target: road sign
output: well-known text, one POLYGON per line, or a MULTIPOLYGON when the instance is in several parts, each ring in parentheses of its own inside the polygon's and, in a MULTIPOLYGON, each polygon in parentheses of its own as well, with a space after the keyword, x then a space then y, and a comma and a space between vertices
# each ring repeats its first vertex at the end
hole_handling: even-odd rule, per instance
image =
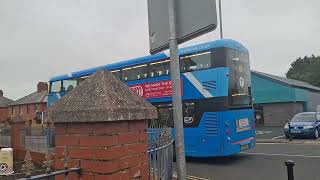
MULTIPOLYGON (((178 44, 185 42, 189 40, 197 37, 209 32, 215 30, 217 26, 216 0, 175 0, 176 6, 176 27, 178 44)), ((168 0, 148 0, 149 39, 150 47, 150 53, 153 54, 165 50, 169 48, 169 19, 168 0)))

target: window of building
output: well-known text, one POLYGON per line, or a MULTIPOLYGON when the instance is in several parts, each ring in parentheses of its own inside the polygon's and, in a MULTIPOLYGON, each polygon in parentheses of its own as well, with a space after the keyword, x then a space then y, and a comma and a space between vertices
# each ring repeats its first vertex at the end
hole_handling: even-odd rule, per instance
POLYGON ((11 110, 11 115, 14 115, 14 107, 12 105, 11 110))
POLYGON ((149 77, 156 77, 165 75, 169 75, 170 73, 170 60, 164 60, 166 61, 161 61, 153 63, 150 64, 149 71, 149 77))
POLYGON ((69 80, 63 80, 62 85, 62 91, 70 91, 76 87, 77 85, 77 80, 75 79, 71 79, 69 80))
POLYGON ((61 81, 54 81, 56 82, 51 82, 50 88, 50 92, 55 93, 62 91, 61 90, 61 81))
POLYGON ((129 81, 143 79, 148 77, 148 71, 147 64, 142 64, 144 65, 133 66, 135 67, 130 67, 123 69, 122 70, 122 80, 125 81, 129 81))
POLYGON ((186 56, 180 58, 181 67, 181 71, 184 72, 189 72, 194 71, 211 68, 212 66, 211 56, 211 52, 202 52, 204 53, 190 55, 186 56))

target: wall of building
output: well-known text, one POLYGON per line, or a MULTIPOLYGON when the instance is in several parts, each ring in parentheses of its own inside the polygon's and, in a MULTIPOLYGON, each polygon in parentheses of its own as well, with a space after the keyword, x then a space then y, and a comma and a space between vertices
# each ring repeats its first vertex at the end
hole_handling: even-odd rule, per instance
POLYGON ((8 116, 8 108, 6 107, 2 108, 0 108, 0 122, 5 121, 7 120, 8 116))
POLYGON ((270 80, 269 79, 265 79, 258 76, 253 75, 252 78, 252 92, 254 99, 254 104, 267 103, 288 102, 292 102, 295 97, 295 92, 293 88, 284 85, 270 80))
POLYGON ((315 111, 317 110, 317 106, 320 105, 320 93, 313 92, 309 92, 309 96, 308 107, 308 111, 315 111))
POLYGON ((25 120, 28 125, 31 120, 32 124, 35 124, 38 123, 34 120, 36 116, 36 112, 43 112, 45 111, 47 107, 47 103, 38 103, 36 104, 20 105, 14 106, 10 106, 7 110, 8 113, 10 118, 12 119, 16 116, 20 116, 25 120))
POLYGON ((284 126, 288 121, 290 119, 296 114, 304 111, 304 103, 300 102, 293 102, 289 103, 279 103, 265 104, 261 105, 263 109, 264 123, 265 126, 284 126))

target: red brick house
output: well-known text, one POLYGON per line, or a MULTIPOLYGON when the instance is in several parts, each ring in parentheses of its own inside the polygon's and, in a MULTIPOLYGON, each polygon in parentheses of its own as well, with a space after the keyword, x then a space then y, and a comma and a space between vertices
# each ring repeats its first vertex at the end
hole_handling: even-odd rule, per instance
POLYGON ((8 118, 8 105, 14 101, 10 99, 3 96, 3 92, 4 91, 0 90, 0 123, 6 121, 8 118))
POLYGON ((39 82, 37 85, 37 91, 19 99, 9 104, 9 106, 7 110, 10 118, 12 119, 18 116, 25 120, 27 125, 40 124, 41 124, 41 118, 37 118, 37 114, 38 114, 45 111, 47 107, 47 102, 48 84, 45 82, 39 82))

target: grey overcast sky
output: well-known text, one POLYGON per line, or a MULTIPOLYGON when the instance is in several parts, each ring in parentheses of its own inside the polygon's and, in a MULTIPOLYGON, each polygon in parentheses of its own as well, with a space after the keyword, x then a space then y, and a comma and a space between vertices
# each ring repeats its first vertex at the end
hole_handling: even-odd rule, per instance
MULTIPOLYGON (((56 75, 114 62, 124 59, 147 55, 149 51, 147 15, 147 0, 124 0, 120 1, 102 0, 0 0, 0 88, 4 91, 6 96, 15 100, 36 90, 37 81, 47 81, 51 77, 56 75)), ((231 38, 239 41, 249 48, 252 69, 283 76, 292 61, 298 57, 313 54, 320 55, 320 0, 270 0, 266 1, 242 0, 223 0, 224 38, 231 38)), ((187 43, 187 45, 217 39, 219 35, 217 29, 216 31, 187 43)))

